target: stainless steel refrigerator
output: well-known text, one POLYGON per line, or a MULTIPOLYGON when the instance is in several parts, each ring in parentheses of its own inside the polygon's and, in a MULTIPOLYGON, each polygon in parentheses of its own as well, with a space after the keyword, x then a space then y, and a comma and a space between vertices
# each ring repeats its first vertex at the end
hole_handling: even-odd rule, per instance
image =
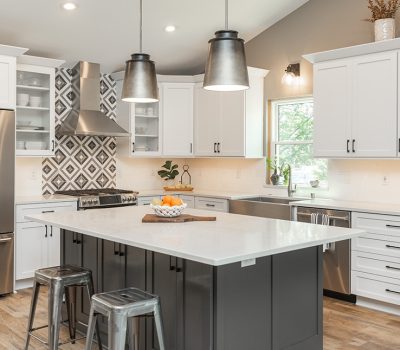
POLYGON ((14 215, 15 201, 14 197, 15 177, 15 112, 8 110, 0 110, 0 295, 13 292, 14 270, 14 215))

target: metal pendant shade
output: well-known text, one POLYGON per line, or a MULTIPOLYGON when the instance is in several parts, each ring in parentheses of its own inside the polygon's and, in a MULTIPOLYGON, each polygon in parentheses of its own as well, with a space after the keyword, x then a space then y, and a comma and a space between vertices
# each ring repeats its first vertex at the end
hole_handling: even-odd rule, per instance
POLYGON ((140 0, 140 53, 136 53, 131 56, 131 59, 126 62, 126 66, 123 87, 121 99, 126 102, 147 103, 157 102, 159 100, 158 89, 155 65, 154 61, 150 60, 150 55, 142 53, 142 46, 143 11, 143 5, 142 0, 140 0))
POLYGON ((225 0, 225 30, 220 30, 215 33, 215 38, 209 40, 209 50, 206 65, 204 81, 203 85, 204 89, 218 91, 235 91, 244 90, 249 88, 249 79, 245 53, 244 40, 238 37, 238 31, 228 30, 228 0, 225 0))
POLYGON ((154 62, 150 60, 150 56, 146 54, 137 53, 132 55, 132 59, 126 62, 126 66, 123 86, 122 95, 122 100, 128 102, 136 102, 149 103, 158 101, 158 90, 155 66, 154 62))
POLYGON ((215 37, 209 41, 209 52, 207 60, 203 87, 208 90, 223 91, 234 91, 249 89, 249 80, 245 54, 244 41, 238 37, 238 32, 231 30, 222 30, 215 33, 215 37))

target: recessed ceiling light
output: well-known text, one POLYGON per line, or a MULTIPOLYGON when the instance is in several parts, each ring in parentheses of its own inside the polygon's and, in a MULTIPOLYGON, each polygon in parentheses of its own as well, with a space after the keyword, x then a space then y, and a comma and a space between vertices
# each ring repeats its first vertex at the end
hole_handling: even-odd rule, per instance
POLYGON ((174 32, 176 29, 176 27, 172 25, 169 25, 165 27, 165 31, 168 32, 174 32))
POLYGON ((67 2, 62 5, 63 9, 70 11, 74 10, 78 7, 77 6, 75 3, 71 2, 67 2))

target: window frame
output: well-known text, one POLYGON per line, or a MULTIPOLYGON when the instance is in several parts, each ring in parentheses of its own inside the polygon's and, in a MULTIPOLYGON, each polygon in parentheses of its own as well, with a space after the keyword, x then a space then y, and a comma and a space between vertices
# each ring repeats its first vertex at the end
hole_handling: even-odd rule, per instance
POLYGON ((277 141, 278 136, 279 132, 278 112, 279 106, 283 105, 303 103, 311 102, 314 103, 314 100, 312 96, 308 96, 306 97, 302 97, 290 99, 283 99, 271 101, 271 128, 270 157, 275 159, 276 154, 276 150, 277 146, 282 145, 314 145, 314 139, 307 141, 277 141))

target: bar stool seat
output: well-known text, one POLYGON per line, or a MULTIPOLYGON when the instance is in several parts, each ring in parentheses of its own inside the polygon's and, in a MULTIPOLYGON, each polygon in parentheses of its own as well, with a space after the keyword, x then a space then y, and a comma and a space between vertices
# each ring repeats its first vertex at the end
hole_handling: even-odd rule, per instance
MULTIPOLYGON (((70 338, 70 342, 74 343, 76 339, 76 329, 75 306, 73 299, 76 287, 86 287, 89 298, 90 299, 94 293, 92 274, 90 270, 75 266, 66 265, 46 268, 35 271, 29 319, 28 323, 25 350, 28 350, 31 336, 47 345, 50 350, 57 350, 59 346, 59 333, 62 320, 61 315, 63 298, 65 294, 67 310, 70 338), (48 286, 48 325, 35 328, 33 326, 36 309, 40 289, 41 285, 48 286), (48 327, 48 340, 47 342, 32 333, 40 329, 48 327)), ((99 349, 102 349, 98 329, 97 330, 99 349)))
POLYGON ((137 329, 138 327, 132 327, 132 319, 141 316, 145 316, 151 313, 153 314, 158 337, 160 350, 165 350, 159 297, 136 288, 129 288, 121 290, 105 293, 95 294, 92 299, 87 337, 85 350, 91 350, 93 337, 98 314, 108 317, 108 348, 114 350, 125 350, 125 345, 127 328, 128 324, 129 342, 129 350, 138 350, 138 336, 137 329), (133 334, 135 328, 136 332, 133 334))

